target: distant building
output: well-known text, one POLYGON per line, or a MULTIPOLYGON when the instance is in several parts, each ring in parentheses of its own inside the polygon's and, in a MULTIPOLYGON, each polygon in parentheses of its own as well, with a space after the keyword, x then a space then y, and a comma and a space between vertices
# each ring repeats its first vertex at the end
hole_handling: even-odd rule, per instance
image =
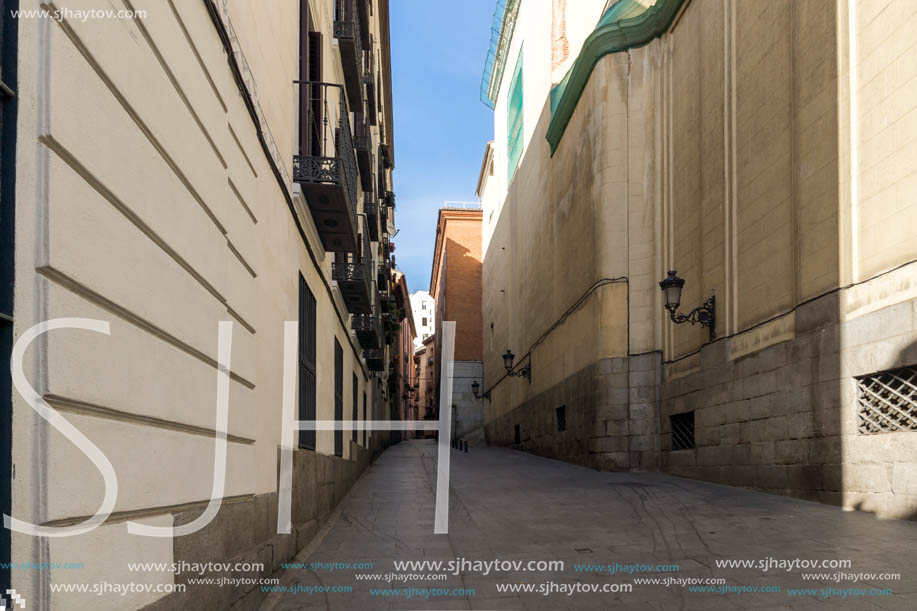
MULTIPOLYGON (((391 358, 389 380, 393 410, 392 419, 406 421, 418 419, 415 392, 414 348, 416 334, 414 320, 409 307, 409 297, 405 274, 396 270, 393 273, 393 289, 394 307, 390 314, 391 326, 393 333, 393 342, 390 350, 391 358)), ((402 438, 413 438, 412 434, 402 434, 402 438)))
POLYGON ((442 343, 442 321, 456 322, 452 399, 453 437, 460 439, 470 437, 483 441, 482 401, 474 397, 471 384, 476 380, 480 385, 482 374, 482 275, 482 238, 481 229, 482 213, 479 205, 471 204, 446 205, 439 210, 431 280, 430 293, 435 301, 435 340, 433 381, 435 402, 438 406, 442 343))
MULTIPOLYGON (((414 357, 415 361, 418 414, 418 419, 429 420, 435 417, 435 406, 436 400, 434 392, 436 386, 434 378, 435 366, 434 352, 435 348, 435 335, 432 335, 421 341, 421 347, 415 351, 414 357)), ((433 437, 432 431, 424 436, 433 437)))
POLYGON ((424 340, 433 335, 435 331, 435 323, 434 316, 435 300, 430 296, 429 292, 420 290, 415 292, 410 295, 411 308, 417 333, 415 340, 415 349, 421 348, 424 340))

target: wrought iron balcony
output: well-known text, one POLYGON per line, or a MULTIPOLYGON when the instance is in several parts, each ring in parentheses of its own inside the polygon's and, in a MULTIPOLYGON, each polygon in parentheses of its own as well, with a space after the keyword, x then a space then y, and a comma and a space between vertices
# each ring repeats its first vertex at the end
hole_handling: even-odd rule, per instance
POLYGON ((357 248, 357 223, 356 216, 357 194, 357 169, 352 141, 348 105, 341 85, 318 82, 300 82, 300 116, 306 123, 303 140, 300 144, 300 154, 293 157, 293 180, 300 184, 325 250, 333 252, 355 252, 357 248))
POLYGON ((375 62, 374 49, 371 35, 369 48, 364 49, 363 56, 363 64, 362 79, 366 92, 366 102, 368 119, 371 125, 377 125, 377 99, 375 62))
POLYGON ((377 280, 380 285, 385 285, 387 286, 390 281, 391 277, 391 266, 390 261, 385 257, 378 267, 378 276, 377 280))
POLYGON ((354 136, 353 140, 361 181, 362 190, 370 192, 374 191, 374 174, 372 147, 372 136, 370 127, 363 117, 362 113, 354 113, 354 136))
POLYGON ((371 10, 370 6, 373 0, 357 0, 357 5, 360 23, 360 29, 363 41, 367 41, 371 39, 370 28, 370 16, 371 10))
POLYGON ((380 348, 382 344, 382 340, 381 323, 377 311, 371 314, 354 314, 353 318, 352 327, 356 334, 362 348, 380 348))
POLYGON ((371 254, 368 237, 363 236, 363 251, 361 257, 353 254, 347 256, 348 261, 336 262, 332 264, 332 277, 337 283, 349 312, 356 314, 368 314, 372 313, 373 294, 372 289, 372 280, 371 254))
POLYGON ((336 0, 333 29, 335 37, 338 41, 344 74, 344 79, 348 97, 354 110, 362 107, 362 38, 359 13, 356 0, 336 0))
POLYGON ((368 233, 371 241, 379 241, 379 206, 375 201, 373 192, 364 192, 364 212, 366 216, 368 233))
POLYGON ((379 348, 377 349, 363 349, 363 356, 366 361, 367 365, 371 371, 384 371, 385 367, 385 362, 384 349, 379 348))

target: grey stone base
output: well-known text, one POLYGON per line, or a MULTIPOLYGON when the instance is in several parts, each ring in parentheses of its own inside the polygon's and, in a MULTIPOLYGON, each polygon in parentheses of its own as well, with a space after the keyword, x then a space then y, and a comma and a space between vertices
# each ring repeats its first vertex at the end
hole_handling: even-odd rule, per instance
POLYGON ((485 425, 486 441, 492 445, 512 447, 539 455, 603 470, 654 469, 658 468, 656 401, 656 387, 661 358, 657 352, 641 355, 604 359, 586 367, 506 414, 485 425), (557 408, 565 406, 565 431, 558 430, 557 408), (515 442, 515 425, 520 429, 520 442, 515 442))
MULTIPOLYGON (((189 578, 204 577, 248 578, 253 579, 269 577, 281 568, 281 563, 291 561, 298 551, 307 546, 368 465, 370 453, 361 446, 351 443, 351 460, 300 450, 294 451, 292 507, 293 531, 289 534, 277 534, 278 494, 274 493, 259 495, 245 501, 225 502, 216 517, 203 529, 195 533, 173 539, 173 563, 261 563, 265 569, 245 573, 233 571, 200 575, 184 573, 175 577, 175 582, 187 584, 187 591, 173 593, 144 608, 150 611, 166 611, 192 609, 257 609, 266 595, 259 585, 231 586, 188 584, 189 578)), ((176 526, 191 522, 200 515, 200 511, 176 513, 173 520, 176 526)))

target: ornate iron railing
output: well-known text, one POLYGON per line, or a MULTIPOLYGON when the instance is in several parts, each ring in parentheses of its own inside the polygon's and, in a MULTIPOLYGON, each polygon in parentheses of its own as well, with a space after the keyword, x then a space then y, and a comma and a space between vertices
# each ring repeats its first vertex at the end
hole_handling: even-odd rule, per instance
POLYGON ((338 184, 343 188, 349 213, 355 220, 357 196, 357 169, 349 117, 349 109, 342 85, 312 81, 297 81, 301 88, 302 106, 305 110, 304 119, 307 123, 306 142, 302 149, 304 154, 294 156, 293 177, 296 182, 309 183, 338 184))

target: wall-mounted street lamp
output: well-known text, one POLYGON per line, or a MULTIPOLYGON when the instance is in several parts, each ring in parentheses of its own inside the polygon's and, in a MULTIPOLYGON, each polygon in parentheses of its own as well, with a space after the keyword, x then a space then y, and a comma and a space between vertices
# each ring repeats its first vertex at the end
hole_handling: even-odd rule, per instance
POLYGON ((490 400, 490 392, 488 391, 480 395, 479 393, 481 386, 476 379, 471 385, 472 391, 475 399, 485 399, 490 400))
POLYGON ((711 341, 716 338, 715 325, 715 296, 711 296, 700 306, 694 309, 686 315, 675 312, 680 304, 681 295, 685 280, 676 275, 676 270, 668 271, 668 276, 659 283, 665 298, 665 308, 669 311, 671 320, 678 325, 689 321, 692 325, 698 324, 709 329, 709 336, 711 341))
POLYGON ((503 354, 504 364, 508 376, 513 377, 526 377, 531 383, 531 364, 529 363, 516 372, 513 371, 513 363, 515 355, 509 350, 508 350, 503 354))

